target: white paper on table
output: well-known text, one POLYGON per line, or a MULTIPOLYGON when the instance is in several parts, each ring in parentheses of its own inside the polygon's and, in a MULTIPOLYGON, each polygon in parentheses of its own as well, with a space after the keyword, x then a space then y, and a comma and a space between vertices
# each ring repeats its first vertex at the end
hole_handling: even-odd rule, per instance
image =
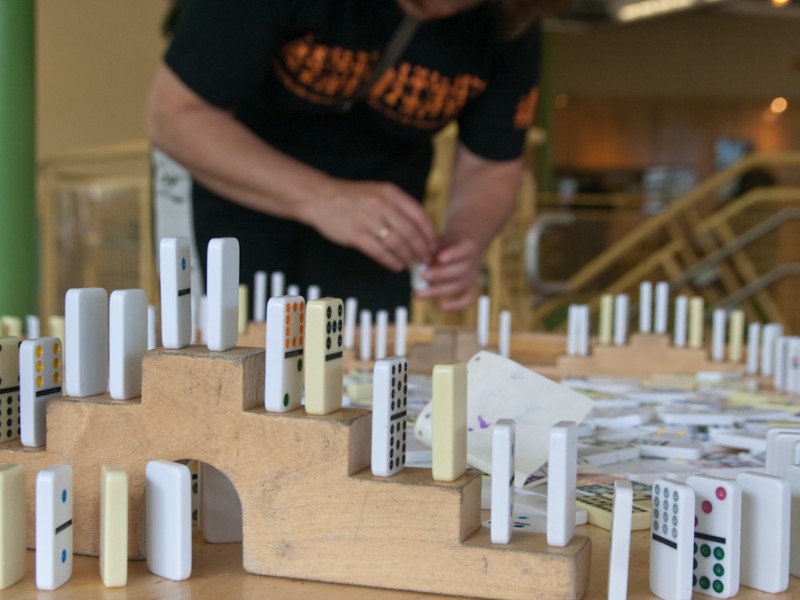
MULTIPOLYGON (((501 418, 513 418, 516 424, 515 483, 520 487, 525 483, 527 476, 547 462, 550 428, 560 421, 573 421, 579 424, 592 408, 592 400, 509 359, 487 351, 480 351, 467 362, 467 419, 468 461, 470 465, 486 473, 491 473, 492 425, 501 418)), ((426 444, 431 445, 432 428, 431 424, 432 404, 428 403, 415 423, 415 436, 426 444)))

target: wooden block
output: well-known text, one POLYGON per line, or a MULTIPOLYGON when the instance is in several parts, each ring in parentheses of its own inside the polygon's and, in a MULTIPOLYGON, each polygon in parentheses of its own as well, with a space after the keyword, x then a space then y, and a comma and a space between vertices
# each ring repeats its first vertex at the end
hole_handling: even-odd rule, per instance
POLYGON ((590 541, 578 536, 566 548, 548 548, 542 534, 518 534, 509 545, 491 545, 488 530, 480 525, 480 476, 469 472, 452 482, 435 482, 429 469, 408 468, 391 478, 374 478, 369 470, 371 415, 366 409, 343 409, 324 416, 307 415, 303 408, 286 413, 267 413, 263 407, 264 351, 242 347, 212 354, 204 347, 192 346, 178 350, 155 349, 144 355, 142 399, 115 402, 105 395, 79 400, 68 398, 53 401, 48 408, 48 442, 45 449, 30 452, 14 441, 0 446, 0 461, 24 464, 29 487, 42 465, 68 461, 75 471, 75 551, 86 554, 98 554, 99 494, 97 483, 101 464, 116 463, 129 475, 129 556, 141 557, 144 549, 145 467, 149 460, 195 459, 211 464, 228 476, 242 503, 244 568, 252 573, 362 585, 491 598, 580 598, 588 586, 590 541))
POLYGON ((677 348, 673 347, 670 339, 667 335, 647 334, 630 335, 629 343, 623 346, 593 346, 590 355, 585 357, 571 356, 562 356, 558 359, 555 371, 561 376, 586 376, 599 375, 647 378, 656 373, 665 373, 676 374, 689 373, 694 374, 701 371, 723 371, 736 372, 743 371, 742 365, 734 363, 718 362, 711 361, 705 349, 677 348))

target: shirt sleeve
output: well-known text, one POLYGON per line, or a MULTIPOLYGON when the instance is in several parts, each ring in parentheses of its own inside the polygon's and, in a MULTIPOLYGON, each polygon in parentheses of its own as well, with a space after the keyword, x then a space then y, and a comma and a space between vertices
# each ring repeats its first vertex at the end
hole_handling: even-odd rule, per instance
POLYGON ((459 118, 459 133, 461 141, 473 152, 479 156, 492 160, 511 160, 521 155, 527 129, 531 126, 538 92, 541 46, 541 27, 537 23, 520 37, 511 41, 498 43, 493 56, 491 73, 486 90, 466 107, 459 118))
POLYGON ((273 58, 280 47, 290 20, 290 0, 188 0, 178 19, 176 30, 165 57, 166 64, 190 89, 209 102, 222 108, 236 108, 262 86, 273 58))

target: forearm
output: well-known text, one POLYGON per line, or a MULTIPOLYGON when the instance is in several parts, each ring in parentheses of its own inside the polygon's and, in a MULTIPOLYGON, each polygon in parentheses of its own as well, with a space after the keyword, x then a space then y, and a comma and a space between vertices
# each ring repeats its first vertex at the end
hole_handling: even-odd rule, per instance
POLYGON ((237 121, 227 112, 206 103, 193 94, 167 67, 161 66, 155 78, 148 105, 148 132, 153 143, 188 169, 197 180, 220 195, 249 208, 281 217, 309 223, 315 205, 325 194, 331 183, 331 178, 319 171, 285 155, 269 145, 237 121))
POLYGON ((454 172, 453 183, 443 237, 455 239, 469 239, 474 241, 482 250, 486 249, 492 240, 502 228, 514 209, 522 175, 522 160, 496 162, 480 158, 462 146, 459 149, 454 172))

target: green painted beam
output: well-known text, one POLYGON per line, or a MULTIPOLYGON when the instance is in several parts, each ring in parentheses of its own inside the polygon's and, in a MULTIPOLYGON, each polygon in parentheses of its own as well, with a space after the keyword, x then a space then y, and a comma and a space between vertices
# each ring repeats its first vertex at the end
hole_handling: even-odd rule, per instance
POLYGON ((38 239, 36 219, 35 90, 35 16, 33 0, 0 0, 0 315, 22 316, 37 312, 38 266, 38 239))
POLYGON ((537 179, 539 190, 548 192, 554 190, 554 181, 552 163, 553 117, 555 95, 553 66, 554 60, 554 33, 545 29, 542 38, 542 52, 540 60, 540 83, 538 103, 536 117, 537 126, 544 130, 546 134, 546 139, 538 150, 537 179))

